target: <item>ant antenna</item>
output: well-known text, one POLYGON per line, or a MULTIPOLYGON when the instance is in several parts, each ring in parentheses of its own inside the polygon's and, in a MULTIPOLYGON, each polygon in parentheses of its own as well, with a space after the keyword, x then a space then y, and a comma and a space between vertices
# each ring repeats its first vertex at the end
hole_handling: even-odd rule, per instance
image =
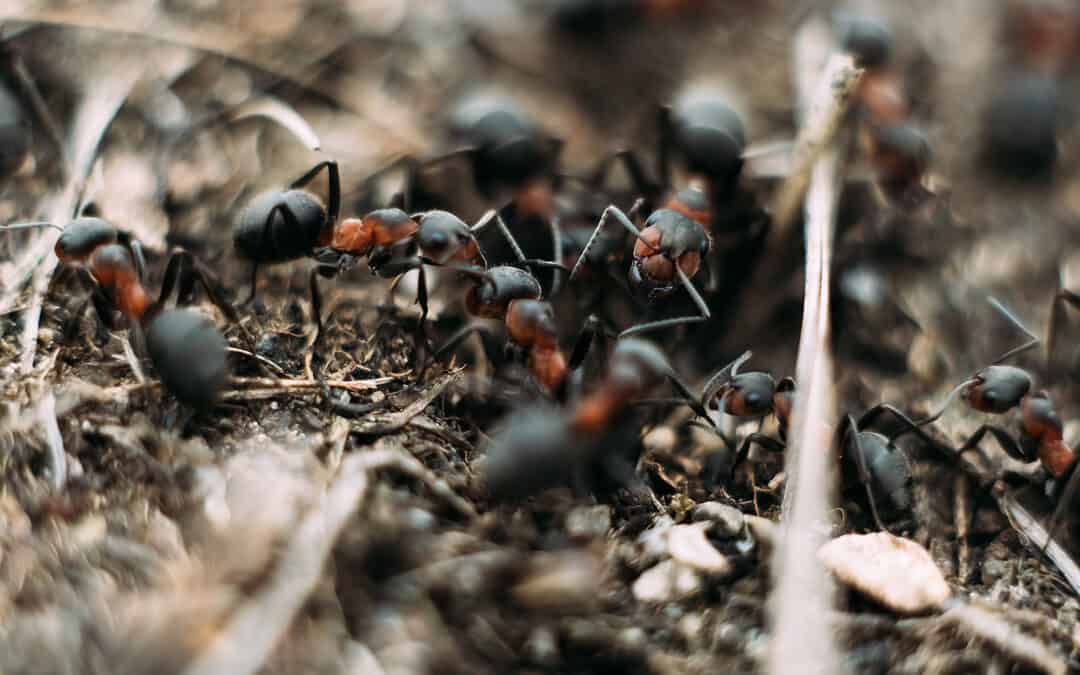
POLYGON ((0 230, 11 230, 26 229, 46 227, 52 228, 57 230, 63 232, 64 228, 47 221, 35 221, 33 222, 17 223, 6 225, 0 225, 0 230))
POLYGON ((1000 363, 1011 357, 1033 348, 1039 344, 1039 338, 1035 335, 1022 323, 1018 317, 993 296, 988 296, 988 300, 992 306, 1008 320, 1012 324, 1025 334, 1029 339, 1028 341, 1007 351, 992 362, 995 365, 1000 363))
MULTIPOLYGON (((969 378, 962 382, 950 391, 943 401, 936 412, 925 418, 914 423, 917 428, 933 422, 940 418, 955 398, 963 389, 977 381, 975 378, 969 378)), ((894 441, 900 434, 889 439, 894 441)), ((901 434, 907 431, 905 429, 901 434)))
POLYGON ((722 368, 707 381, 703 388, 701 398, 701 406, 706 406, 711 398, 729 381, 736 376, 741 365, 750 359, 753 351, 747 350, 733 361, 722 368))

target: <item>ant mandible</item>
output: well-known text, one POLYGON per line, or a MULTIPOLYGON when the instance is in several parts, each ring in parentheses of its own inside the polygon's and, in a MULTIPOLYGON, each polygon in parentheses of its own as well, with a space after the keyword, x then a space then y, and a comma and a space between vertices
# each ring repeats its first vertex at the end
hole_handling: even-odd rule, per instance
POLYGON ((143 284, 143 263, 141 249, 135 240, 105 220, 81 216, 63 228, 49 223, 29 223, 6 226, 2 229, 48 226, 62 231, 53 251, 62 262, 76 266, 88 273, 92 299, 98 317, 107 328, 112 326, 114 308, 142 329, 148 354, 166 389, 182 402, 197 410, 206 411, 214 406, 228 378, 227 342, 215 324, 201 314, 182 308, 165 309, 165 304, 178 284, 178 300, 182 303, 190 301, 197 281, 230 321, 238 321, 236 313, 224 299, 212 274, 188 250, 175 249, 167 263, 159 299, 153 301, 143 284))
POLYGON ((641 400, 665 380, 671 382, 679 396, 701 415, 705 415, 695 397, 679 377, 664 354, 655 344, 640 338, 626 338, 618 341, 611 355, 606 374, 593 391, 566 412, 546 408, 532 409, 511 416, 504 431, 495 435, 488 449, 485 472, 488 491, 495 499, 521 498, 562 483, 572 482, 580 492, 586 491, 586 473, 598 464, 605 473, 623 483, 634 465, 612 451, 604 438, 620 429, 619 421, 635 402, 641 400))

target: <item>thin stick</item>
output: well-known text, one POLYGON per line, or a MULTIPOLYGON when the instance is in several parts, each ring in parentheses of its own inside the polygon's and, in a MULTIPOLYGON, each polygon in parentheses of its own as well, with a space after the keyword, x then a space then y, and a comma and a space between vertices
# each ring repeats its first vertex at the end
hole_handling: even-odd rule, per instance
MULTIPOLYGON (((796 371, 800 386, 796 396, 792 434, 786 457, 786 485, 782 508, 783 536, 773 556, 774 592, 770 598, 774 624, 768 670, 775 675, 800 672, 835 672, 838 661, 834 639, 826 622, 819 620, 832 606, 832 587, 815 554, 824 541, 824 532, 819 524, 827 521, 831 493, 830 448, 833 434, 827 423, 835 418, 836 403, 829 340, 830 266, 839 169, 839 152, 829 147, 858 74, 849 55, 834 55, 825 60, 830 40, 815 35, 813 22, 801 29, 795 55, 797 66, 825 62, 823 70, 800 72, 801 92, 814 91, 809 106, 803 98, 806 120, 799 135, 804 161, 809 161, 806 209, 806 269, 804 309, 796 371), (809 78, 818 83, 814 88, 805 84, 809 78)), ((787 188, 788 196, 778 202, 791 213, 779 213, 779 226, 787 227, 804 189, 787 188)))
POLYGON ((319 582, 327 559, 342 530, 359 508, 369 488, 370 458, 363 455, 351 455, 344 460, 337 477, 329 487, 320 505, 311 509, 296 529, 276 568, 262 589, 236 610, 208 648, 183 671, 185 675, 252 674, 258 671, 288 630, 298 612, 319 582))
POLYGON ((972 511, 973 505, 970 496, 970 480, 966 473, 957 473, 954 483, 954 515, 957 539, 959 548, 957 556, 957 575, 960 583, 966 584, 971 574, 971 549, 969 540, 972 511))
POLYGON ((67 474, 66 454, 56 414, 56 402, 54 393, 49 392, 40 401, 37 408, 37 417, 45 436, 48 449, 48 456, 47 465, 49 469, 50 486, 54 494, 62 493, 66 484, 67 474))
POLYGON ((1037 550, 1043 550, 1046 555, 1062 574, 1076 593, 1080 593, 1080 568, 1067 551, 1055 540, 1051 539, 1043 525, 1012 496, 1007 494, 997 500, 999 506, 1014 528, 1027 539, 1031 547, 1037 550))
MULTIPOLYGON (((75 118, 71 136, 72 147, 69 153, 72 169, 63 189, 52 202, 47 221, 54 223, 67 222, 76 212, 85 182, 94 164, 100 143, 124 102, 141 76, 143 66, 140 62, 129 65, 102 61, 98 64, 101 69, 110 68, 109 76, 101 80, 81 103, 75 118)), ((15 303, 18 293, 13 290, 15 280, 19 282, 32 272, 33 277, 22 337, 21 373, 32 371, 40 319, 42 300, 58 260, 51 252, 60 233, 54 230, 46 230, 27 249, 13 267, 13 273, 4 279, 5 294, 0 299, 0 314, 15 303)))

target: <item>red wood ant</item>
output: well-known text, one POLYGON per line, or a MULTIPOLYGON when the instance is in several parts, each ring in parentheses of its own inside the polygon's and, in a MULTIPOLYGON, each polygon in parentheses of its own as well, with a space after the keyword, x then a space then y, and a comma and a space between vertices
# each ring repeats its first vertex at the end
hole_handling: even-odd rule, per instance
POLYGON ((625 338, 617 342, 611 356, 606 374, 593 391, 565 412, 549 408, 534 408, 511 415, 503 431, 495 434, 488 449, 485 472, 488 492, 496 499, 523 498, 559 484, 572 483, 582 492, 586 491, 589 472, 598 469, 622 484, 632 475, 634 463, 611 449, 618 444, 608 442, 611 434, 633 428, 619 423, 635 402, 640 401, 665 380, 671 382, 679 396, 696 410, 700 409, 697 400, 678 376, 663 353, 655 344, 639 338, 625 338))
MULTIPOLYGON (((483 319, 495 319, 504 321, 512 343, 527 351, 529 368, 538 382, 550 392, 560 387, 568 371, 568 364, 558 344, 558 328, 551 304, 544 300, 541 284, 532 273, 522 267, 510 265, 501 265, 489 268, 457 266, 451 268, 469 277, 474 283, 466 292, 465 307, 470 315, 483 319)), ((476 332, 485 333, 486 329, 475 321, 471 321, 442 344, 435 352, 436 359, 455 347, 470 334, 476 332)), ((561 267, 558 263, 525 259, 524 255, 508 231, 504 231, 518 257, 518 264, 527 267, 561 267)))
MULTIPOLYGON (((699 311, 699 315, 677 317, 642 323, 622 331, 621 337, 683 324, 705 321, 712 317, 709 308, 691 280, 700 268, 702 257, 708 253, 711 240, 701 223, 684 214, 686 203, 699 204, 704 194, 692 189, 680 194, 681 199, 675 200, 665 208, 653 212, 645 222, 645 227, 640 231, 622 210, 613 205, 606 208, 597 226, 570 273, 568 282, 572 282, 588 256, 588 251, 612 218, 636 239, 628 279, 636 291, 643 292, 651 303, 670 295, 681 285, 690 296, 699 311)), ((643 201, 639 199, 631 210, 632 215, 637 213, 643 201)))
POLYGON ((183 403, 202 411, 212 409, 228 377, 227 342, 215 324, 199 313, 180 308, 166 309, 164 305, 177 285, 179 302, 190 301, 196 281, 231 322, 238 318, 232 307, 225 301, 213 276, 190 252, 180 249, 173 251, 166 266, 159 298, 153 301, 143 284, 143 267, 141 251, 134 239, 100 218, 83 217, 75 219, 65 229, 48 223, 30 223, 4 227, 8 229, 31 226, 47 226, 62 230, 54 249, 60 261, 76 265, 88 273, 93 303, 100 320, 110 328, 113 324, 112 316, 114 308, 142 330, 150 359, 165 387, 183 403))
MULTIPOLYGON (((1022 417, 1019 434, 1016 438, 1004 428, 991 424, 981 425, 959 449, 950 449, 956 457, 977 447, 987 433, 993 436, 1007 455, 1025 462, 1039 461, 1043 474, 1034 480, 1048 478, 1047 493, 1060 495, 1067 479, 1071 486, 1077 462, 1077 453, 1064 442, 1062 422, 1046 390, 1032 391, 1032 377, 1028 372, 1015 366, 1001 365, 1004 360, 1035 347, 1040 342, 1016 316, 992 296, 989 300, 995 309, 1029 337, 1026 342, 1005 352, 986 367, 982 368, 952 390, 937 412, 915 424, 919 428, 938 420, 958 395, 974 410, 992 414, 1002 414, 1018 408, 1022 417)), ((1056 524, 1067 500, 1061 499, 1051 521, 1056 524)), ((1074 487, 1064 490, 1068 494, 1074 487)))
POLYGON ((718 408, 724 413, 743 420, 756 420, 760 422, 770 415, 775 415, 778 421, 780 440, 775 439, 758 432, 747 435, 733 454, 734 443, 722 433, 725 449, 712 451, 706 459, 702 474, 705 489, 710 491, 722 478, 726 483, 732 479, 737 468, 746 459, 753 443, 773 452, 782 452, 786 446, 786 434, 791 416, 795 387, 794 379, 788 376, 777 382, 770 373, 762 372, 739 372, 739 368, 752 356, 752 352, 747 351, 713 375, 703 387, 700 404, 703 409, 718 408))
POLYGON ((843 16, 838 23, 841 45, 854 56, 864 72, 857 91, 858 106, 860 117, 860 143, 878 171, 880 183, 885 192, 894 198, 909 199, 925 196, 925 189, 921 187, 921 180, 930 159, 929 143, 923 131, 910 120, 911 112, 899 76, 890 66, 893 42, 891 30, 883 23, 865 16, 843 16))
POLYGON ((235 248, 239 256, 253 262, 251 298, 256 294, 256 273, 260 263, 275 263, 310 257, 317 261, 310 278, 313 313, 319 333, 322 329, 321 302, 316 275, 332 277, 353 266, 358 258, 366 257, 373 273, 383 277, 395 276, 411 269, 419 270, 417 302, 422 306, 421 327, 429 309, 423 262, 481 264, 485 262, 475 237, 476 232, 494 222, 509 237, 509 232, 496 211, 490 211, 471 227, 452 214, 444 211, 432 211, 411 215, 398 208, 377 209, 362 217, 339 220, 341 195, 338 165, 333 159, 319 163, 292 183, 287 190, 266 192, 254 198, 240 213, 233 231, 235 248), (302 188, 324 169, 327 173, 329 186, 327 206, 313 193, 302 188))
POLYGON ((1006 76, 994 78, 1000 83, 992 96, 984 118, 983 138, 985 159, 999 173, 1020 178, 1043 176, 1051 170, 1057 158, 1057 135, 1061 104, 1060 81, 1064 68, 1073 61, 1080 41, 1080 13, 1067 3, 1023 1, 1010 2, 1002 23, 1006 27, 1005 44, 1011 55, 1013 71, 1006 76))

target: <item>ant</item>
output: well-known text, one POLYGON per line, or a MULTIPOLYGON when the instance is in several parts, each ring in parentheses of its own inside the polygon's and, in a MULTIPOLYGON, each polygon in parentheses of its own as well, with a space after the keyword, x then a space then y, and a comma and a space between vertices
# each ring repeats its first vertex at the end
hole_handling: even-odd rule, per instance
POLYGON ((474 234, 493 222, 506 234, 510 234, 498 213, 492 210, 471 227, 452 214, 444 211, 431 211, 411 215, 398 208, 377 209, 360 218, 346 218, 339 221, 341 198, 340 178, 337 161, 327 160, 317 164, 282 191, 268 191, 254 198, 240 213, 233 230, 235 248, 239 256, 252 261, 251 300, 256 296, 256 275, 260 263, 278 263, 309 257, 317 261, 309 279, 313 311, 319 334, 322 329, 321 304, 316 276, 333 277, 353 266, 357 258, 366 257, 371 271, 379 276, 391 278, 413 268, 419 271, 417 298, 422 310, 421 327, 426 318, 428 309, 424 261, 436 264, 457 263, 486 264, 474 234), (319 197, 303 188, 325 169, 328 179, 328 199, 325 206, 319 197))
POLYGON ((140 248, 135 240, 105 220, 80 216, 63 228, 50 223, 28 223, 5 226, 1 229, 21 229, 27 227, 51 227, 62 231, 53 250, 62 262, 75 265, 87 273, 94 307, 101 322, 108 328, 113 327, 113 311, 117 310, 142 331, 150 360, 167 390, 183 403, 199 411, 210 410, 216 402, 228 378, 227 342, 215 324, 199 313, 183 308, 165 309, 164 304, 178 285, 178 303, 190 303, 196 281, 232 323, 238 320, 235 311, 222 297, 212 274, 188 250, 175 249, 167 263, 159 298, 153 301, 143 283, 144 265, 140 248))
MULTIPOLYGON (((630 217, 615 205, 608 206, 604 211, 593 233, 578 257, 568 279, 568 283, 572 281, 588 259, 588 252, 613 217, 617 223, 636 238, 628 276, 632 289, 645 294, 650 304, 671 295, 680 284, 691 297, 700 314, 645 322, 621 331, 619 337, 685 324, 706 321, 711 318, 711 311, 691 280, 700 268, 702 259, 710 250, 711 240, 700 221, 684 214, 686 202, 700 206, 705 195, 698 190, 689 189, 680 194, 681 199, 674 200, 666 207, 653 212, 640 230, 632 223, 630 217)), ((629 212, 636 215, 644 202, 640 198, 629 212)))
POLYGON ((612 435, 633 427, 622 423, 634 404, 641 401, 665 380, 671 383, 683 401, 708 419, 695 397, 681 380, 660 348, 651 342, 638 338, 624 338, 617 342, 611 355, 606 373, 594 390, 566 411, 558 411, 552 408, 535 408, 512 415, 503 431, 495 435, 488 449, 485 473, 488 492, 496 499, 523 498, 550 487, 569 482, 581 493, 587 493, 590 473, 596 469, 623 486, 631 480, 636 460, 611 450, 620 444, 609 442, 612 435))
POLYGON ((930 160, 930 147, 925 133, 910 120, 911 111, 898 75, 890 65, 893 48, 893 35, 887 25, 869 17, 843 15, 838 20, 841 46, 853 55, 864 72, 856 93, 860 123, 859 142, 879 173, 879 182, 885 193, 894 199, 909 201, 927 195, 920 183, 930 160))
POLYGON ((1019 178, 1040 177, 1049 173, 1057 159, 1057 136, 1061 105, 1061 80, 1063 72, 1074 59, 1080 40, 1080 13, 1066 3, 1024 1, 1010 2, 1002 22, 1006 32, 1004 41, 1013 61, 1013 71, 1003 78, 994 78, 1000 83, 991 98, 984 120, 983 154, 990 166, 1002 174, 1019 178))
POLYGON ((709 379, 703 388, 700 403, 702 408, 719 408, 722 412, 742 420, 758 420, 760 424, 768 415, 775 415, 778 422, 779 440, 757 432, 747 435, 732 456, 733 442, 721 433, 726 449, 713 451, 707 457, 702 473, 705 489, 711 491, 721 477, 729 481, 733 478, 736 468, 747 458, 750 448, 755 443, 770 451, 781 452, 786 448, 786 434, 791 417, 795 387, 794 378, 786 377, 777 382, 770 373, 762 372, 739 372, 739 368, 752 357, 752 352, 746 351, 732 362, 722 368, 709 379))
MULTIPOLYGON (((466 292, 465 308, 470 315, 483 319, 497 319, 505 323, 511 342, 527 352, 529 369, 540 384, 550 392, 557 390, 562 384, 569 370, 567 362, 558 344, 558 328, 551 304, 543 299, 542 285, 526 267, 541 267, 562 268, 557 262, 526 259, 511 233, 503 231, 518 259, 517 265, 501 265, 488 268, 482 267, 454 266, 449 268, 461 273, 474 282, 466 292)), ((473 332, 486 332, 484 326, 471 321, 445 341, 434 353, 435 359, 451 350, 473 332)))
MULTIPOLYGON (((883 519, 882 513, 891 520, 897 517, 910 515, 913 503, 912 487, 913 479, 910 464, 905 452, 891 439, 882 433, 865 430, 878 415, 878 408, 873 408, 857 420, 848 413, 837 430, 836 446, 841 454, 841 463, 845 470, 845 485, 851 484, 853 478, 863 486, 875 525, 879 530, 890 532, 883 519), (885 494, 885 508, 880 508, 874 492, 885 494)), ((904 422, 912 423, 910 419, 898 411, 891 409, 904 422)))
MULTIPOLYGON (((1018 409, 1021 415, 1019 434, 1016 438, 1004 428, 991 424, 983 424, 959 448, 950 450, 957 457, 977 447, 987 433, 991 434, 1010 457, 1026 462, 1038 461, 1041 470, 1028 477, 1034 483, 1045 480, 1047 495, 1062 495, 1062 486, 1075 482, 1077 455, 1063 440, 1063 424, 1046 390, 1032 391, 1033 383, 1031 375, 1021 368, 1000 364, 1007 359, 1034 348, 1040 342, 1012 312, 991 296, 988 300, 996 310, 1029 338, 1026 342, 1009 350, 962 382, 950 392, 937 412, 915 424, 922 427, 939 419, 958 395, 974 410, 995 415, 1018 409)), ((1066 487, 1051 520, 1055 526, 1075 487, 1066 487)))

